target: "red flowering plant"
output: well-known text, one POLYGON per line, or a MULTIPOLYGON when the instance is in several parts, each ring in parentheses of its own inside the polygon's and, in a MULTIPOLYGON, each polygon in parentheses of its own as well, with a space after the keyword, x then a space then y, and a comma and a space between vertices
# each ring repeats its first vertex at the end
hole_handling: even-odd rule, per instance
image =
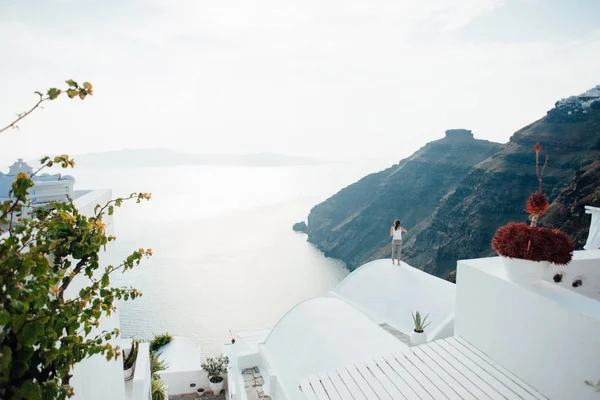
POLYGON ((543 174, 549 159, 547 154, 543 167, 539 169, 539 154, 541 150, 541 145, 537 142, 534 148, 536 155, 536 176, 539 182, 538 191, 531 194, 526 203, 526 210, 530 215, 531 224, 512 222, 499 228, 492 239, 492 248, 502 257, 523 259, 533 261, 546 261, 559 265, 566 265, 571 261, 575 245, 565 233, 557 229, 537 227, 538 220, 547 210, 549 206, 547 198, 542 192, 543 174))

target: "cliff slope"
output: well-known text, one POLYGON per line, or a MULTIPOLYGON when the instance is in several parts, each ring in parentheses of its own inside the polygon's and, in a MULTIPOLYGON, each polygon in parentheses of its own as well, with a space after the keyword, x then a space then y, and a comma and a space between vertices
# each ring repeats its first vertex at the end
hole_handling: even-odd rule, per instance
POLYGON ((491 238, 498 227, 510 221, 526 221, 525 200, 536 188, 534 144, 539 141, 542 146, 542 156, 550 156, 544 179, 544 191, 551 203, 550 210, 540 224, 562 228, 581 246, 585 239, 589 217, 582 213, 584 204, 600 206, 598 195, 600 148, 600 94, 593 92, 597 87, 583 94, 558 101, 545 117, 519 130, 503 145, 459 137, 450 137, 430 143, 397 165, 386 170, 366 177, 313 208, 308 219, 309 240, 330 256, 342 259, 352 270, 368 260, 390 256, 389 227, 396 217, 410 230, 405 236, 403 259, 412 265, 438 276, 445 277, 456 268, 456 260, 492 255, 491 238))
POLYGON ((352 269, 373 258, 389 241, 389 229, 395 219, 401 219, 403 226, 412 227, 429 216, 447 192, 463 179, 473 166, 491 155, 499 148, 500 144, 474 139, 470 131, 459 129, 447 131, 445 138, 429 143, 408 158, 385 170, 368 176, 351 185, 312 209, 308 218, 308 239, 328 256, 341 259, 352 269))

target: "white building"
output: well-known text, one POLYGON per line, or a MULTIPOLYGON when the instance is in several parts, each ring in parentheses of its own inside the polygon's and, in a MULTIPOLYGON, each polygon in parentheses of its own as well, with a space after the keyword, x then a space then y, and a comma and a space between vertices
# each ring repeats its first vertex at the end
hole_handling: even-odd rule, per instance
POLYGON ((237 343, 224 346, 224 351, 231 359, 228 398, 236 400, 270 398, 278 400, 417 399, 597 399, 599 394, 584 381, 600 381, 600 235, 600 209, 588 208, 594 217, 586 250, 575 252, 573 261, 566 267, 552 267, 545 271, 544 280, 534 285, 518 284, 507 278, 504 265, 498 257, 459 261, 456 286, 406 265, 393 266, 388 259, 371 262, 354 271, 327 296, 306 301, 295 306, 275 326, 239 331, 237 343), (413 347, 408 337, 414 327, 410 311, 418 311, 428 315, 432 323, 426 330, 428 342, 413 347))
MULTIPOLYGON (((547 268, 543 281, 536 284, 518 284, 510 280, 499 257, 459 261, 456 285, 403 264, 395 267, 388 259, 371 262, 357 269, 326 296, 301 302, 286 313, 275 325, 238 331, 236 343, 223 346, 223 351, 230 359, 226 395, 229 400, 273 399, 277 400, 516 399, 598 399, 599 394, 583 382, 600 380, 600 230, 600 208, 586 207, 592 218, 586 250, 576 252, 569 266, 547 268), (431 324, 426 329, 426 344, 412 346, 409 336, 413 329, 412 315, 415 310, 427 315, 431 324)), ((133 380, 124 382, 122 360, 108 362, 99 354, 76 365, 72 381, 76 400, 148 400, 150 396, 150 370, 147 344, 141 344, 133 380)), ((169 368, 159 373, 168 388, 169 396, 190 393, 208 386, 208 379, 201 367, 202 356, 199 348, 187 338, 178 337, 163 348, 163 358, 169 362, 169 368)), ((73 191, 68 192, 82 214, 91 215, 96 204, 103 204, 111 198, 110 190, 73 191)), ((110 330, 120 325, 118 312, 103 320, 100 330, 110 330)), ((107 216, 106 230, 112 232, 112 217, 107 216)), ((69 292, 78 293, 75 280, 69 292)), ((114 346, 124 342, 115 339, 114 346)))
MULTIPOLYGON (((72 176, 59 174, 45 174, 37 175, 32 178, 34 185, 29 192, 32 203, 37 204, 53 201, 64 201, 68 197, 75 198, 74 187, 75 180, 72 176)), ((4 174, 0 172, 0 200, 7 198, 13 182, 17 173, 24 172, 30 175, 33 173, 33 169, 26 163, 22 159, 18 159, 14 164, 10 166, 8 174, 4 174)), ((79 191, 78 196, 84 192, 79 191)))
MULTIPOLYGON (((95 355, 77 364, 74 368, 71 383, 75 392, 74 400, 148 400, 150 396, 150 368, 148 343, 142 343, 139 350, 133 379, 126 382, 124 378, 122 356, 118 360, 108 361, 101 355, 95 355)), ((74 178, 57 175, 43 175, 34 179, 35 185, 29 190, 34 206, 41 205, 51 200, 62 201, 70 197, 81 214, 88 216, 94 215, 94 209, 97 204, 104 204, 113 198, 110 190, 74 190, 74 178)), ((0 201, 6 200, 12 183, 17 173, 22 172, 31 173, 31 168, 21 160, 10 166, 10 172, 5 175, 0 173, 0 201)), ((112 316, 102 319, 100 326, 96 330, 91 332, 90 336, 94 336, 95 332, 108 331, 121 326, 118 310, 112 316)), ((66 298, 76 297, 80 289, 89 282, 87 277, 79 276, 71 284, 65 293, 66 298)), ((113 217, 106 215, 104 219, 107 234, 113 234, 113 217)), ((104 250, 105 256, 100 259, 101 264, 113 249, 113 245, 109 243, 104 250)), ((120 340, 115 338, 111 344, 115 346, 120 345, 123 349, 123 344, 120 340)), ((103 270, 103 264, 99 270, 103 270)), ((127 340, 124 344, 129 345, 127 340)))

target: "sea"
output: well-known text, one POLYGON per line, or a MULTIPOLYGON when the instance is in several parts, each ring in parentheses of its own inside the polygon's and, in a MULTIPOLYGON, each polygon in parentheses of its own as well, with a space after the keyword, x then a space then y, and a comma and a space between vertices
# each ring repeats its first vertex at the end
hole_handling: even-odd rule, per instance
POLYGON ((306 219, 311 208, 362 177, 391 165, 389 160, 366 161, 297 166, 263 167, 217 166, 191 166, 124 168, 75 168, 71 173, 76 179, 76 189, 111 189, 114 197, 140 191, 153 193, 151 201, 138 204, 130 203, 116 211, 114 217, 114 234, 118 237, 106 260, 115 264, 137 248, 152 248, 154 255, 127 273, 115 275, 113 284, 132 286, 143 292, 143 297, 119 304, 122 338, 151 339, 153 335, 166 332, 191 338, 200 346, 204 355, 216 355, 236 330, 275 324, 281 316, 298 302, 324 295, 350 273, 342 261, 328 258, 307 241, 307 235, 292 231, 292 224, 306 219))

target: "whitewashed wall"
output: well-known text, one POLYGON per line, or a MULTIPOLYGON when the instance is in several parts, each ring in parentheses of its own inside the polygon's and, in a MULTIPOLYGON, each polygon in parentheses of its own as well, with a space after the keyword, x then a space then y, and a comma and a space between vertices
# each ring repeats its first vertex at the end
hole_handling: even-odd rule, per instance
POLYGON ((545 274, 544 279, 566 289, 600 301, 600 250, 583 250, 574 252, 573 260, 566 266, 558 266, 552 265, 545 274), (562 274, 562 280, 556 284, 553 278, 556 274, 562 274), (581 281, 581 286, 574 287, 574 281, 581 281))
POLYGON ((483 259, 458 261, 455 332, 508 370, 551 399, 598 400, 598 393, 584 384, 585 380, 600 380, 600 302, 545 281, 536 286, 521 286, 507 280, 500 259, 496 257, 483 259))
POLYGON ((210 390, 208 377, 205 371, 201 370, 194 371, 179 371, 175 372, 161 371, 157 373, 161 378, 164 384, 168 386, 168 395, 170 396, 196 392, 198 388, 203 388, 207 391, 210 390), (190 387, 191 384, 196 384, 196 387, 190 387))
MULTIPOLYGON (((71 382, 75 392, 74 400, 125 400, 125 389, 122 359, 107 361, 102 355, 95 355, 75 365, 71 382)), ((87 193, 75 199, 75 203, 81 213, 88 216, 92 215, 96 204, 105 204, 111 197, 111 190, 95 190, 87 193)), ((121 327, 118 310, 109 317, 103 319, 98 329, 89 335, 94 335, 94 333, 121 327)), ((66 298, 76 295, 88 282, 86 277, 79 277, 73 281, 66 293, 66 298)), ((112 217, 107 216, 105 221, 107 232, 112 233, 112 217)), ((112 244, 109 244, 100 259, 102 269, 106 253, 111 252, 113 248, 112 244)), ((113 346, 118 346, 121 342, 116 338, 112 342, 113 346)))
POLYGON ((139 343, 138 355, 136 360, 132 385, 132 391, 131 400, 149 400, 151 393, 151 381, 150 356, 149 343, 139 343))
POLYGON ((159 351, 159 359, 166 362, 168 366, 165 370, 158 372, 164 384, 168 386, 168 395, 177 395, 196 392, 199 387, 209 391, 209 382, 207 374, 201 367, 202 361, 202 355, 200 347, 189 338, 181 336, 174 336, 173 341, 162 347, 159 351))

